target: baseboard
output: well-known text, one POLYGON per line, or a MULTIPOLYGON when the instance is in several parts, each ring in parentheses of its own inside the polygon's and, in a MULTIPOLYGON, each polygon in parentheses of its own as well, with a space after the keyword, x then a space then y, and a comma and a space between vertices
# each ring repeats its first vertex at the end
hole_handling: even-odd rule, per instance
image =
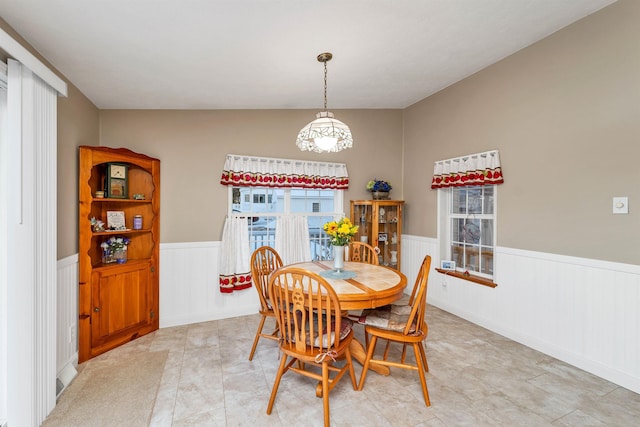
POLYGON ((242 316, 254 314, 258 314, 258 309, 255 304, 248 306, 235 307, 232 309, 224 310, 213 313, 190 314, 182 316, 175 316, 171 317, 161 316, 160 321, 160 328, 164 328, 191 324, 196 323, 218 320, 242 316))

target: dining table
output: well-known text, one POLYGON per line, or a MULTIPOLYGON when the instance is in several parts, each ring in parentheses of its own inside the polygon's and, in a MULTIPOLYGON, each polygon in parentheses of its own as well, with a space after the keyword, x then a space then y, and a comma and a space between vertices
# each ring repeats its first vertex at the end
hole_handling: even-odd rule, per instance
MULTIPOLYGON (((336 271, 333 266, 333 261, 309 261, 287 265, 282 268, 291 267, 301 268, 320 275, 329 283, 336 293, 340 302, 340 306, 343 311, 354 311, 383 306, 395 302, 401 298, 407 285, 407 277, 399 271, 389 267, 359 262, 345 262, 342 271, 336 271)), ((362 364, 364 364, 366 353, 364 346, 360 341, 355 338, 351 341, 350 349, 352 357, 362 364)), ((389 375, 389 368, 381 365, 376 365, 369 368, 380 374, 389 375)))

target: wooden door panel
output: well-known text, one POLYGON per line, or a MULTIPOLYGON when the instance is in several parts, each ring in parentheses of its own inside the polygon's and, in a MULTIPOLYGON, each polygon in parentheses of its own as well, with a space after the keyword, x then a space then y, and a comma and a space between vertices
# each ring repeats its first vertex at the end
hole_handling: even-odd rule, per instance
POLYGON ((150 272, 150 264, 146 262, 140 263, 128 263, 113 269, 103 269, 94 272, 94 276, 92 294, 93 304, 92 323, 92 346, 103 346, 114 340, 118 342, 122 341, 123 335, 131 335, 148 326, 152 323, 151 313, 153 305, 150 272))

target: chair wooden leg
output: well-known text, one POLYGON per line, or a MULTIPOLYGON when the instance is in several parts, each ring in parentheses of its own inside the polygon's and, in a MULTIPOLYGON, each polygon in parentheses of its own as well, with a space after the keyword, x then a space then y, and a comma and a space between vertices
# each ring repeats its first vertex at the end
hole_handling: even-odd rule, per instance
POLYGON ((422 354, 423 348, 421 343, 414 343, 413 346, 417 365, 417 369, 419 374, 425 403, 427 407, 430 406, 430 402, 428 390, 426 380, 424 368, 422 361, 423 361, 422 354))
POLYGON ((329 395, 329 371, 328 362, 324 362, 322 365, 322 391, 324 414, 324 427, 330 427, 330 418, 329 395))
POLYGON ((385 349, 383 355, 383 360, 387 360, 388 356, 388 354, 390 347, 390 340, 387 340, 386 342, 385 349))
POLYGON ((280 356, 282 356, 278 371, 275 379, 268 405, 266 413, 271 414, 273 406, 282 376, 286 369, 285 365, 286 365, 288 357, 284 354, 280 356))
POLYGON ((251 362, 255 351, 264 326, 266 320, 266 316, 262 314, 261 320, 257 329, 257 330, 252 347, 249 357, 249 359, 251 362))
POLYGON ((364 384, 371 360, 374 353, 377 340, 377 336, 372 335, 370 341, 366 358, 364 364, 358 388, 360 392, 363 388, 364 384))
POLYGON ((427 360, 426 355, 426 351, 423 345, 424 344, 420 344, 421 354, 423 362, 423 364, 425 372, 429 372, 429 369, 427 360))
POLYGON ((348 365, 349 372, 351 379, 352 385, 354 390, 358 389, 356 380, 355 373, 353 366, 351 353, 349 349, 348 348, 345 352, 346 358, 346 362, 348 365))

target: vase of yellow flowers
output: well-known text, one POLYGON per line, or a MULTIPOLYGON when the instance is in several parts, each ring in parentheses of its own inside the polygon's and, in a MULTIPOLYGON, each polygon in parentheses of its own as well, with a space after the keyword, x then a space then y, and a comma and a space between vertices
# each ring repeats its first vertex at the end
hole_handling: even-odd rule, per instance
POLYGON ((333 254, 334 268, 337 272, 341 272, 344 268, 344 249, 349 243, 358 230, 358 226, 353 225, 348 218, 343 218, 338 221, 332 221, 324 224, 323 229, 330 237, 330 243, 333 247, 333 254))

